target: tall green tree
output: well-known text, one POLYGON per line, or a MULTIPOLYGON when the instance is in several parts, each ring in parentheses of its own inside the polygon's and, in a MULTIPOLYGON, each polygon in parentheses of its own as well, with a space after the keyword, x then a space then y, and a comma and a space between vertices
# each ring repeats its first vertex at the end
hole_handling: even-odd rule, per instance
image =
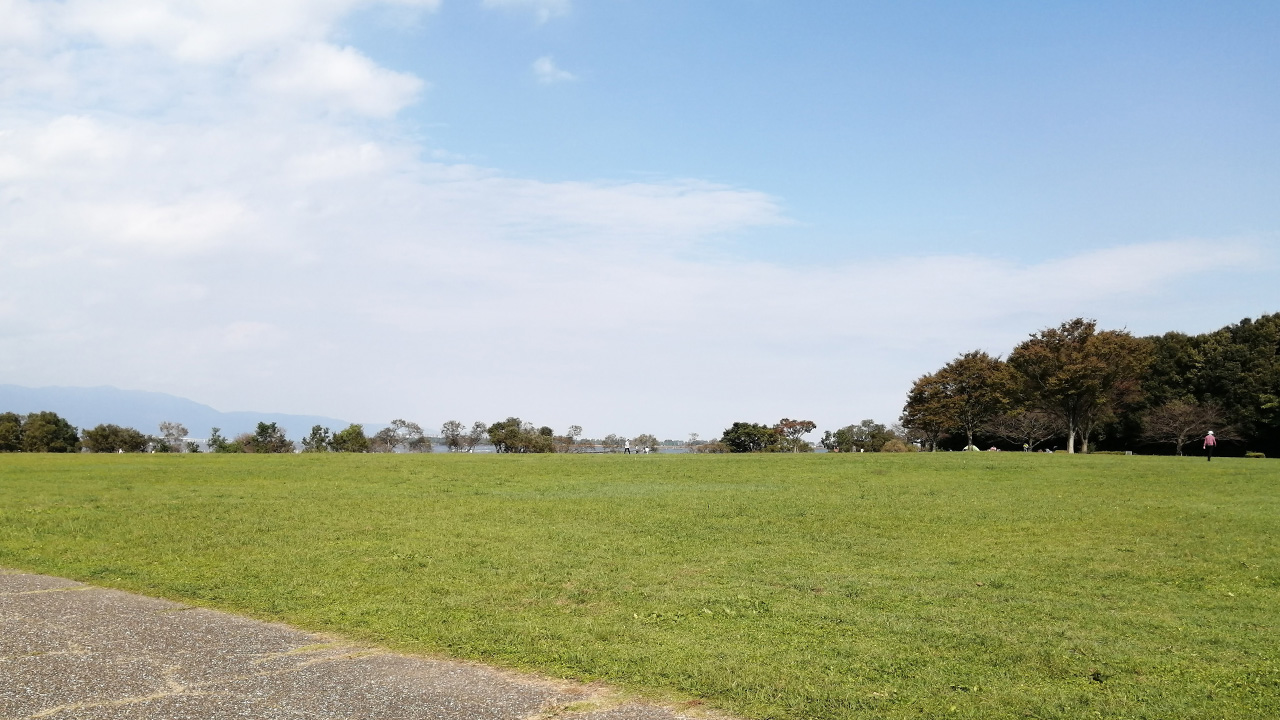
POLYGON ((1008 362, 1020 375, 1027 396, 1042 409, 1057 414, 1066 426, 1068 453, 1075 453, 1077 433, 1081 435, 1086 450, 1089 436, 1100 420, 1133 403, 1140 397, 1140 381, 1149 361, 1149 346, 1123 331, 1096 331, 1096 321, 1077 318, 1033 334, 1013 350, 1008 362))
POLYGON ((1269 454, 1280 453, 1280 312, 1255 319, 1247 318, 1212 332, 1193 336, 1176 333, 1146 339, 1151 343, 1154 360, 1143 384, 1150 396, 1148 407, 1155 408, 1175 399, 1195 404, 1212 404, 1220 407, 1227 423, 1233 426, 1247 447, 1266 450, 1269 454))
POLYGON ((79 451, 79 437, 75 427, 55 413, 47 411, 29 414, 22 425, 22 452, 67 453, 79 451))
POLYGON ((944 393, 951 398, 955 429, 964 432, 967 438, 966 447, 972 447, 975 433, 995 417, 1009 410, 1013 404, 1017 390, 1014 375, 1003 361, 982 351, 974 351, 963 354, 943 367, 937 374, 943 385, 944 393))
POLYGON ((287 438, 283 429, 278 427, 277 423, 258 422, 254 433, 244 438, 242 442, 245 452, 254 453, 291 453, 295 451, 295 444, 287 438))
POLYGON ((743 422, 735 422, 723 432, 721 441, 732 453, 763 452, 777 451, 781 436, 771 427, 759 424, 743 422))
POLYGON ((12 412, 0 413, 0 452, 19 452, 22 448, 22 426, 24 417, 12 412))
POLYGON ((840 428, 834 432, 827 431, 821 443, 829 452, 880 452, 888 442, 900 438, 886 426, 871 419, 865 419, 859 423, 840 428))
POLYGON ((112 424, 100 424, 82 433, 82 443, 84 448, 94 453, 112 453, 123 452, 136 453, 145 452, 151 440, 140 431, 130 427, 123 427, 112 424))
POLYGON ((931 451, 936 451, 940 440, 953 428, 958 425, 958 402, 950 390, 949 383, 938 372, 923 376, 915 381, 909 392, 903 413, 899 420, 903 427, 918 432, 924 439, 926 444, 931 451))
POLYGON ((310 453, 327 452, 331 450, 332 439, 332 434, 329 428, 317 424, 313 426, 308 436, 301 441, 303 447, 302 453, 310 453))
POLYGON ((345 429, 334 434, 330 443, 331 451, 338 452, 369 453, 371 448, 370 439, 365 435, 362 424, 351 424, 345 429))
POLYGON ((459 452, 465 450, 465 439, 467 431, 465 426, 460 421, 450 420, 442 424, 441 429, 441 435, 445 445, 449 452, 459 452))
POLYGON ((554 451, 554 431, 548 427, 537 428, 517 417, 510 417, 505 420, 494 423, 488 427, 487 433, 497 453, 549 453, 554 451))

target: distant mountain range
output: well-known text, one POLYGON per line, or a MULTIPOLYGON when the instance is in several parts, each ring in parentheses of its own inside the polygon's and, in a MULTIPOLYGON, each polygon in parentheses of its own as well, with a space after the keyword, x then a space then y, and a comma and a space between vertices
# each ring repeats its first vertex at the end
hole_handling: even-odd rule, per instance
MULTIPOLYGON (((163 393, 119 389, 107 386, 95 387, 56 387, 30 388, 13 385, 0 385, 0 412, 15 412, 21 414, 43 411, 55 412, 76 426, 83 429, 106 423, 132 427, 148 434, 157 434, 160 421, 175 421, 183 424, 193 438, 207 438, 211 428, 218 427, 226 437, 254 430, 258 422, 274 422, 284 429, 289 437, 296 440, 306 436, 314 425, 323 425, 336 431, 350 425, 348 421, 329 417, 258 412, 223 412, 191 400, 163 393)), ((367 425, 366 432, 378 429, 382 425, 367 425)))

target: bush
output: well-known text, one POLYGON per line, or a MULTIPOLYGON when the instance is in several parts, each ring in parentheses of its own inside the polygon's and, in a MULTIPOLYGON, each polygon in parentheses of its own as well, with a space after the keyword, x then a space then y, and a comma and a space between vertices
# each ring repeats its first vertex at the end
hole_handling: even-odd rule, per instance
POLYGON ((730 452, 729 446, 719 441, 713 441, 693 446, 692 451, 696 453, 703 453, 718 454, 730 452))
POLYGON ((914 446, 908 444, 902 440, 897 438, 886 441, 879 452, 889 452, 893 453, 908 452, 914 452, 919 449, 914 446))
POLYGON ((1267 458, 1265 454, 1261 452, 1256 452, 1250 451, 1245 453, 1245 458, 1255 458, 1262 459, 1267 458))

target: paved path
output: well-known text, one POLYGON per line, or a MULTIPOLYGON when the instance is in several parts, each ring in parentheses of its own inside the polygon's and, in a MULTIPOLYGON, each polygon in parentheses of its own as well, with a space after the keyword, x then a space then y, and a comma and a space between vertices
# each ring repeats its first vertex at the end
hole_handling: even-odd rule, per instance
POLYGON ((608 689, 547 680, 467 663, 408 657, 342 642, 279 625, 55 578, 0 570, 0 719, 145 718, 184 720, 332 718, 466 720, 677 720, 680 716, 667 709, 628 702, 608 689))

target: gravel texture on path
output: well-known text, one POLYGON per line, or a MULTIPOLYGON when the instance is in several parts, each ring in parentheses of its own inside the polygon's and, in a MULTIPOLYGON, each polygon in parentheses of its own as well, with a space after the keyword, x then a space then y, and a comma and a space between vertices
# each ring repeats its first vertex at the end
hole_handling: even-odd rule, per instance
POLYGON ((468 663, 408 656, 224 613, 92 586, 64 579, 0 569, 0 720, 42 718, 209 720, 248 718, 494 720, 677 720, 685 716, 667 708, 639 703, 605 687, 556 681, 468 663))

